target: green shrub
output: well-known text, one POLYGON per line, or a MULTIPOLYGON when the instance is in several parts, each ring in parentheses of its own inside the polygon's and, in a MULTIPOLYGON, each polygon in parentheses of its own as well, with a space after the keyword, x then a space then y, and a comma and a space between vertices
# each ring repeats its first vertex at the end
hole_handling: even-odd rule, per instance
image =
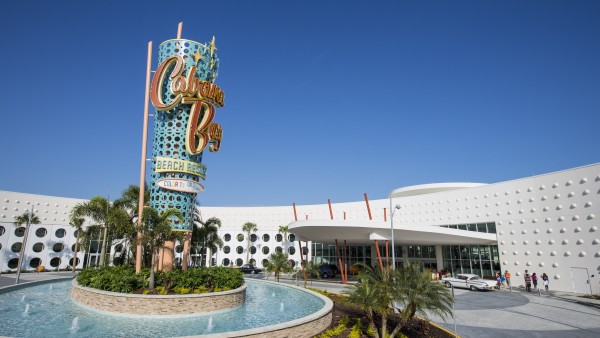
POLYGON ((351 329, 351 331, 348 337, 351 338, 360 338, 362 333, 362 327, 360 318, 355 318, 355 323, 351 329))
MULTIPOLYGON (((224 291, 234 289, 241 287, 244 283, 243 273, 236 269, 221 267, 201 267, 197 268, 191 268, 185 271, 180 270, 176 270, 168 272, 159 272, 155 274, 155 284, 157 290, 160 286, 163 294, 167 294, 171 289, 176 293, 198 293, 218 291, 224 291)), ((124 293, 130 293, 136 290, 149 289, 148 279, 151 271, 147 268, 143 269, 140 273, 136 274, 134 268, 130 266, 117 266, 98 269, 88 268, 81 271, 77 278, 78 283, 82 286, 108 291, 124 293)))
POLYGON ((319 338, 330 338, 342 334, 346 329, 349 318, 346 316, 341 319, 339 323, 335 328, 327 330, 327 331, 319 336, 319 338))

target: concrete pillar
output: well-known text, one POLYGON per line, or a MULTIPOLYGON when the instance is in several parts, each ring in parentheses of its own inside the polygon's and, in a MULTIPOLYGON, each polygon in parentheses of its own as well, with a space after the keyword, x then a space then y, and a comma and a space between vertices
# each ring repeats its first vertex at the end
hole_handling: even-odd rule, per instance
POLYGON ((183 271, 187 270, 188 266, 189 255, 190 249, 191 240, 192 232, 190 231, 191 232, 186 232, 184 236, 184 241, 182 257, 182 269, 183 271))
POLYGON ((443 263, 443 259, 442 246, 440 245, 436 245, 435 247, 436 259, 437 267, 437 271, 440 271, 443 267, 444 269, 443 263))

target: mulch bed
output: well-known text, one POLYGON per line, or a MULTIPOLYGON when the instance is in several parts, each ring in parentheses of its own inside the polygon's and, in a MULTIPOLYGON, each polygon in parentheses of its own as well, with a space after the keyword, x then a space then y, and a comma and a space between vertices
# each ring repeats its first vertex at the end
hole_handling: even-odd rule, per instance
MULTIPOLYGON (((348 317, 350 320, 347 325, 346 330, 342 333, 332 337, 348 337, 352 326, 356 318, 360 318, 363 331, 362 337, 369 337, 366 333, 369 323, 363 311, 358 308, 348 304, 345 304, 339 295, 327 295, 333 300, 334 304, 332 323, 328 329, 336 328, 340 322, 344 317, 348 317)), ((423 338, 427 337, 440 338, 450 338, 455 336, 432 325, 427 321, 416 318, 414 318, 407 326, 401 329, 401 332, 409 338, 423 338)), ((391 318, 388 318, 388 330, 392 330, 396 326, 396 321, 391 318)), ((328 330, 324 330, 321 334, 326 332, 328 330)))

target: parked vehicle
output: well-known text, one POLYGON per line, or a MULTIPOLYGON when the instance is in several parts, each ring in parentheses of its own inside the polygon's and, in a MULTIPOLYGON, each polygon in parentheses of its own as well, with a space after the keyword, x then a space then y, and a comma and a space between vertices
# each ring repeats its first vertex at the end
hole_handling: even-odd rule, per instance
POLYGON ((320 266, 320 276, 323 278, 334 278, 338 272, 337 266, 328 264, 324 264, 320 266))
POLYGON ((445 286, 450 288, 452 286, 460 288, 465 288, 469 289, 473 291, 482 290, 489 290, 497 288, 497 282, 494 280, 487 280, 483 279, 479 276, 474 274, 457 274, 456 277, 446 277, 442 278, 442 282, 446 285, 445 286))
POLYGON ((259 268, 256 267, 251 264, 244 264, 241 266, 236 268, 246 274, 251 274, 262 273, 263 271, 263 269, 259 268))

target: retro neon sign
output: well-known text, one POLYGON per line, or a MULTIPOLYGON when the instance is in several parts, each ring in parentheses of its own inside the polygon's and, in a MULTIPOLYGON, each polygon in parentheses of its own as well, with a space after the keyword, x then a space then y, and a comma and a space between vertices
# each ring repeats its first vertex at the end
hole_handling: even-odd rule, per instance
POLYGON ((196 77, 197 67, 193 65, 187 73, 189 75, 183 75, 186 70, 185 61, 182 56, 175 55, 166 59, 160 64, 152 81, 150 96, 153 105, 159 111, 169 111, 180 105, 191 104, 190 115, 187 126, 185 141, 186 151, 192 155, 200 154, 208 145, 211 152, 219 151, 223 133, 221 125, 214 122, 215 111, 214 107, 222 107, 224 103, 224 92, 216 85, 208 81, 200 80, 196 77), (162 98, 165 92, 174 99, 169 103, 163 102, 162 98), (167 76, 171 81, 169 88, 163 88, 167 76))

